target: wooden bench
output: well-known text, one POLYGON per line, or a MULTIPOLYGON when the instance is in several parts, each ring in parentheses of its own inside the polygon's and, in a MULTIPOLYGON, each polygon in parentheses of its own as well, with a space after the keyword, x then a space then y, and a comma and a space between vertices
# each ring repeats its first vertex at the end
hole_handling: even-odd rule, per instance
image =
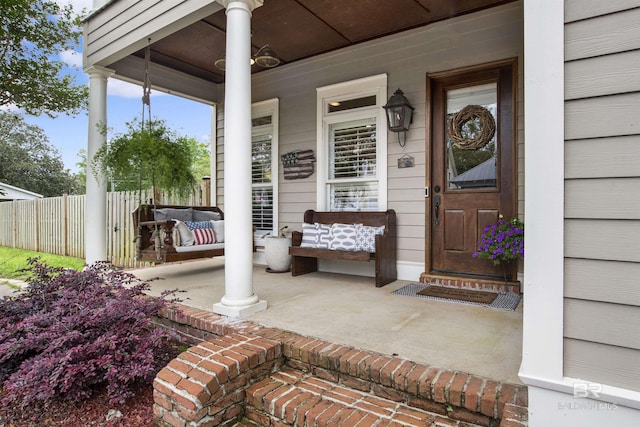
POLYGON ((303 233, 298 231, 292 231, 292 246, 289 251, 292 256, 292 275, 296 276, 318 271, 318 258, 363 261, 375 260, 375 283, 377 288, 397 280, 396 254, 397 250, 396 235, 396 215, 394 210, 388 210, 384 212, 317 212, 313 210, 307 210, 304 214, 304 222, 310 224, 318 223, 331 225, 336 223, 349 224, 361 224, 374 227, 385 226, 384 234, 375 236, 376 252, 336 250, 305 247, 301 247, 303 233))
POLYGON ((141 205, 133 211, 133 220, 136 230, 140 227, 140 241, 135 243, 140 245, 138 260, 156 263, 174 262, 202 258, 209 258, 224 255, 224 244, 180 247, 176 249, 173 238, 173 232, 176 222, 170 219, 158 221, 155 220, 154 210, 164 209, 187 210, 213 212, 219 214, 220 219, 224 220, 224 214, 218 207, 208 206, 147 205, 141 205), (156 249, 154 233, 157 229, 161 245, 156 249))

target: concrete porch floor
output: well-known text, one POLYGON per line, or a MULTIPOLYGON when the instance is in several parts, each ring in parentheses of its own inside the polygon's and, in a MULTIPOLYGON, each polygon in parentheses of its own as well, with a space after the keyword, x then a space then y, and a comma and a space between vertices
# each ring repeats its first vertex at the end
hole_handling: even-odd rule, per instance
MULTIPOLYGON (((521 384, 517 375, 521 358, 522 336, 522 301, 514 312, 390 294, 411 281, 397 281, 378 289, 374 286, 373 278, 321 272, 294 277, 289 273, 267 273, 264 266, 254 265, 254 292, 269 304, 267 310, 250 316, 247 320, 308 336, 390 355, 397 355, 416 362, 474 374, 495 380, 521 384)), ((164 279, 152 282, 150 294, 158 295, 164 290, 177 288, 183 304, 208 311, 224 296, 224 258, 214 258, 131 270, 138 277, 144 280, 156 277, 164 279)))

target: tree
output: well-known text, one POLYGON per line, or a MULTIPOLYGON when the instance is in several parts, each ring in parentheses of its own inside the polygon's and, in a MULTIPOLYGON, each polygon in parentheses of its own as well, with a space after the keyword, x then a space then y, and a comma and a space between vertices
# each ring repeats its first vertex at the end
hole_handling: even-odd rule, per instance
POLYGON ((210 154, 209 145, 199 142, 193 138, 187 138, 192 146, 192 148, 194 155, 194 173, 196 177, 201 178, 207 176, 211 176, 210 154))
POLYGON ((15 186, 50 197, 65 194, 77 194, 78 186, 77 180, 69 171, 64 169, 64 165, 57 149, 49 144, 49 140, 42 129, 34 125, 28 125, 19 114, 0 111, 0 166, 0 181, 15 186))
POLYGON ((75 115, 86 107, 88 92, 87 85, 76 85, 74 75, 61 73, 65 64, 58 56, 61 52, 73 49, 77 46, 82 33, 80 16, 75 16, 71 4, 61 8, 54 0, 14 0, 0 2, 0 15, 2 19, 0 26, 0 106, 13 105, 32 115, 46 114, 51 117, 55 117, 60 113, 75 115))

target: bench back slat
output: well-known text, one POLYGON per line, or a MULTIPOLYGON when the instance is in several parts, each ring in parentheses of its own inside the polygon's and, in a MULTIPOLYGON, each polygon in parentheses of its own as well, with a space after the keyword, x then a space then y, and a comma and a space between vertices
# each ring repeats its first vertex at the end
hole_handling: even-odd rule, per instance
POLYGON ((357 212, 351 211, 329 212, 320 212, 313 210, 306 210, 304 216, 304 222, 313 224, 314 223, 331 224, 336 223, 357 224, 361 223, 368 226, 380 226, 384 225, 390 228, 395 228, 396 220, 395 211, 391 210, 384 212, 357 212))

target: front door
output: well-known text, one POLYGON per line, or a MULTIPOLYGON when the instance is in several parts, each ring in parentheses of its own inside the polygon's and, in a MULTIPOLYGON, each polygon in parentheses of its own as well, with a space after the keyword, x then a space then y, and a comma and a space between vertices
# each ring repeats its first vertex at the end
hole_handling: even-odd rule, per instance
POLYGON ((515 160, 515 137, 514 78, 515 60, 478 68, 432 75, 428 79, 431 107, 430 145, 431 173, 427 180, 427 186, 430 190, 427 211, 428 236, 427 263, 432 273, 462 275, 503 277, 503 270, 494 266, 487 260, 473 257, 479 239, 486 225, 497 221, 500 214, 509 219, 514 214, 516 197, 514 180, 515 160))

